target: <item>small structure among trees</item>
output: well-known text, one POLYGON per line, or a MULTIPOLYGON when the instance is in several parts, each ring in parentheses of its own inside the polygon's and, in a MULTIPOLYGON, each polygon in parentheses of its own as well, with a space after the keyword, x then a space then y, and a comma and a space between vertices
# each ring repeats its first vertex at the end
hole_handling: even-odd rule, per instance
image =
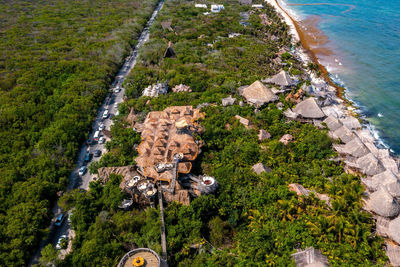
POLYGON ((295 261, 296 267, 312 267, 310 266, 317 267, 322 267, 329 266, 329 263, 327 257, 323 255, 320 251, 313 248, 314 247, 310 247, 303 250, 302 250, 293 254, 292 255, 295 261))
POLYGON ((264 84, 259 81, 256 81, 252 84, 244 88, 240 88, 239 90, 239 94, 243 96, 246 100, 249 103, 257 106, 261 106, 266 103, 273 102, 279 99, 278 98, 274 93, 273 93, 271 89, 267 88, 264 84))

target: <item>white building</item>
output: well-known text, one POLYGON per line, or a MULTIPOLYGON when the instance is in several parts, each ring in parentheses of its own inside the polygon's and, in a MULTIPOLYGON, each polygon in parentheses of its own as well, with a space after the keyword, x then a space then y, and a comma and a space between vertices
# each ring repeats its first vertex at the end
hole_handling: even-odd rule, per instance
POLYGON ((224 10, 224 6, 222 5, 211 5, 211 12, 216 13, 221 12, 219 11, 224 10))
POLYGON ((207 9, 207 5, 205 4, 195 4, 195 7, 198 8, 203 8, 207 9))
POLYGON ((258 8, 262 9, 263 7, 263 5, 261 4, 253 4, 252 7, 254 8, 258 8))

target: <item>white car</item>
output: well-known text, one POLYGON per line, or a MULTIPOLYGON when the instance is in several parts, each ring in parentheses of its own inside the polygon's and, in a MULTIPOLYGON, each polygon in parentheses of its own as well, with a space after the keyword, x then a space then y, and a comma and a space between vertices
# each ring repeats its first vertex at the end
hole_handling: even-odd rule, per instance
POLYGON ((67 241, 68 240, 66 235, 61 235, 57 242, 56 247, 57 249, 61 249, 62 248, 61 245, 62 240, 66 239, 65 240, 67 241))
POLYGON ((114 108, 118 108, 118 103, 115 103, 114 106, 114 108))
POLYGON ((78 174, 81 176, 83 176, 86 172, 87 169, 86 166, 82 166, 79 170, 78 174))
POLYGON ((104 137, 100 137, 98 143, 100 144, 104 144, 105 142, 105 138, 104 137))
POLYGON ((102 122, 99 126, 98 130, 101 131, 103 131, 105 128, 104 122, 103 124, 102 122))
POLYGON ((122 90, 120 89, 122 88, 118 87, 115 89, 115 93, 118 93, 122 90))

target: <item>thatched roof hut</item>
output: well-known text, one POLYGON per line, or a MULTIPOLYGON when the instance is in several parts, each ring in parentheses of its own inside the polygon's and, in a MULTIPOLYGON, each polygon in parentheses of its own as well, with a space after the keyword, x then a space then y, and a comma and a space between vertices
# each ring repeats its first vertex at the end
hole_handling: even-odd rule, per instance
POLYGON ((258 140, 261 141, 268 139, 271 137, 271 134, 266 131, 262 129, 260 129, 259 132, 258 136, 258 140))
POLYGON ((352 131, 347 128, 347 127, 343 125, 343 126, 334 131, 333 130, 332 137, 338 139, 339 139, 344 143, 350 142, 354 137, 355 136, 352 132, 352 131))
POLYGON ((386 237, 388 236, 388 228, 390 221, 390 219, 380 216, 375 215, 374 218, 375 220, 376 218, 376 232, 379 236, 386 237))
POLYGON ((367 187, 370 191, 374 191, 378 190, 379 186, 381 185, 385 186, 390 194, 394 197, 400 197, 400 181, 396 175, 391 171, 387 170, 383 172, 375 175, 369 178, 362 178, 361 180, 367 187))
POLYGON ((293 85, 295 83, 290 77, 288 73, 283 70, 277 74, 270 78, 263 80, 264 82, 273 84, 284 87, 293 85))
POLYGON ((358 158, 364 156, 370 152, 367 147, 363 144, 359 138, 355 137, 354 139, 347 143, 348 144, 342 145, 334 144, 333 146, 336 151, 338 151, 339 154, 350 155, 358 158))
POLYGON ((230 96, 226 98, 222 98, 222 105, 224 106, 233 105, 235 103, 236 99, 234 98, 230 95, 230 96))
POLYGON ((341 127, 342 125, 339 120, 334 117, 331 115, 330 115, 322 122, 326 123, 326 124, 329 129, 329 130, 334 131, 341 127))
POLYGON ((247 87, 242 89, 239 93, 244 97, 246 98, 247 102, 257 105, 261 105, 278 100, 278 97, 273 93, 271 89, 267 88, 264 84, 259 81, 255 81, 254 83, 247 87))
POLYGON ((388 232, 388 236, 393 240, 399 244, 400 244, 400 216, 396 218, 389 223, 388 232))
POLYGON ((393 242, 388 241, 390 242, 385 242, 386 246, 386 254, 388 257, 391 264, 391 265, 396 266, 400 266, 400 246, 397 245, 393 242))
POLYGON ((358 169, 362 172, 367 175, 375 175, 380 173, 384 171, 385 170, 384 168, 377 158, 371 153, 368 154, 356 160, 356 164, 358 169))
POLYGON ((309 118, 316 119, 325 117, 325 115, 316 102, 314 98, 310 97, 296 105, 294 112, 299 114, 304 118, 309 118))
POLYGON ((265 166, 261 163, 258 163, 252 166, 252 170, 258 175, 264 172, 268 172, 267 173, 272 171, 271 168, 265 166))
POLYGON ((367 204, 367 209, 372 211, 377 214, 384 217, 394 217, 398 215, 400 211, 400 207, 398 203, 397 202, 387 190, 385 187, 381 186, 377 191, 371 194, 366 204, 367 204))
POLYGON ((361 129, 361 125, 359 121, 355 117, 351 116, 349 116, 343 119, 340 119, 341 123, 351 130, 356 129, 361 129))
POLYGON ((309 247, 308 249, 302 250, 291 255, 295 261, 295 266, 298 267, 322 267, 329 266, 328 258, 324 256, 319 250, 315 250, 313 247, 309 247))

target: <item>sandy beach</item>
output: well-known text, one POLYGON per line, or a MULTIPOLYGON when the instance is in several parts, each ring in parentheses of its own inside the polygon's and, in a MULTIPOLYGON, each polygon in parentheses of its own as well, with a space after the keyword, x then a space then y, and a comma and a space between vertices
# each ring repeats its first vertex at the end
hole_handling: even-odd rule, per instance
POLYGON ((322 45, 327 43, 327 38, 325 34, 317 28, 318 21, 315 17, 311 17, 304 21, 300 22, 295 20, 288 12, 283 9, 277 0, 266 0, 264 1, 273 6, 277 12, 281 15, 283 19, 289 27, 293 39, 292 40, 294 44, 300 42, 303 49, 300 49, 299 56, 305 64, 312 62, 318 64, 321 74, 325 81, 331 86, 335 87, 337 96, 341 97, 343 100, 348 101, 345 99, 343 99, 344 88, 334 83, 329 76, 329 72, 327 71, 326 67, 321 64, 318 59, 317 54, 324 55, 330 55, 333 53, 322 45), (304 30, 304 28, 308 30, 304 30))

